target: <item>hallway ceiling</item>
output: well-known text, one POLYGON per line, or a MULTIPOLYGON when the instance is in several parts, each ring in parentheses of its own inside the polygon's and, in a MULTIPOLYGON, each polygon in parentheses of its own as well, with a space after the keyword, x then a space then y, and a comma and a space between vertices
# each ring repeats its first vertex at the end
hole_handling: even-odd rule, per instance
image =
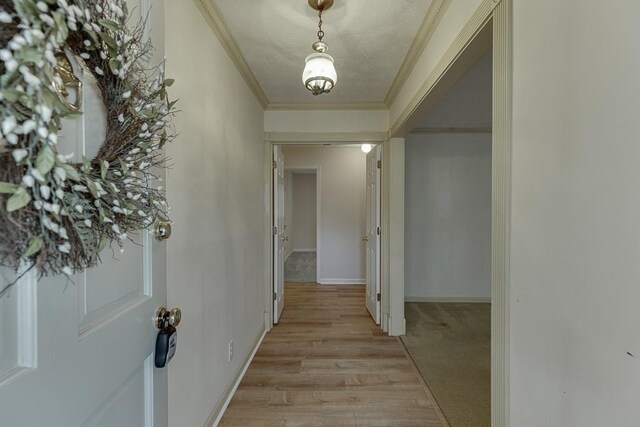
POLYGON ((391 85, 433 0, 335 0, 334 6, 323 14, 323 28, 329 48, 328 53, 334 57, 338 76, 336 87, 331 93, 313 97, 300 81, 305 57, 312 52, 311 44, 317 40, 317 14, 308 5, 307 0, 214 0, 217 7, 245 59, 271 104, 310 104, 383 102, 391 85))

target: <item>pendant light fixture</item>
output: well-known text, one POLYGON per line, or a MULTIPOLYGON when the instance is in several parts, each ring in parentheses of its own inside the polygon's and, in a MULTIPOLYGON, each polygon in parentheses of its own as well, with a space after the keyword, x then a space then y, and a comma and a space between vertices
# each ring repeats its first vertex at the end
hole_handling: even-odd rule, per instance
POLYGON ((325 52, 328 50, 328 45, 323 41, 324 33, 322 29, 322 13, 333 5, 334 0, 308 0, 309 6, 313 9, 318 11, 319 22, 317 35, 319 40, 311 46, 315 52, 306 57, 305 61, 306 65, 302 74, 302 81, 305 86, 314 95, 331 92, 337 81, 337 74, 334 65, 334 59, 325 52))

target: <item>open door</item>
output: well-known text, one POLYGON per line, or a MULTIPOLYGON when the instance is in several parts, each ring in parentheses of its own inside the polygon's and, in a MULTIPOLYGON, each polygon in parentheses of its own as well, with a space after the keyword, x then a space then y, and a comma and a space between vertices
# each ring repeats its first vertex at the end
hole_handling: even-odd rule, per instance
POLYGON ((377 145, 367 154, 366 183, 367 225, 366 235, 364 239, 366 243, 366 305, 369 312, 377 324, 380 324, 380 296, 381 288, 380 279, 381 275, 380 264, 381 245, 380 232, 380 221, 381 217, 380 213, 381 205, 380 185, 381 169, 381 146, 377 145))
MULTIPOLYGON (((95 268, 73 276, 70 281, 64 276, 37 278, 35 273, 28 273, 0 299, 0 426, 24 427, 35 426, 128 426, 167 427, 167 370, 154 368, 154 353, 157 330, 153 320, 157 308, 166 304, 166 243, 154 239, 150 231, 143 231, 137 236, 129 236, 136 242, 127 242, 121 254, 116 244, 113 251, 108 247, 101 253, 102 263, 95 268)), ((76 67, 76 73, 82 80, 85 87, 81 117, 64 122, 57 149, 61 153, 76 153, 76 161, 81 161, 83 152, 89 157, 95 155, 104 137, 106 125, 106 113, 96 81, 76 67)), ((164 58, 164 3, 158 0, 150 11, 150 1, 130 0, 128 4, 132 14, 131 23, 150 12, 148 22, 156 50, 152 60, 156 65, 164 58)), ((15 276, 6 269, 0 271, 0 288, 13 281, 15 276)), ((179 348, 175 357, 181 357, 179 348)))
POLYGON ((274 278, 273 282, 274 294, 273 298, 274 302, 274 323, 278 323, 284 306, 284 266, 286 255, 286 242, 287 240, 285 226, 285 184, 284 159, 282 148, 276 145, 273 149, 273 237, 273 266, 274 278))

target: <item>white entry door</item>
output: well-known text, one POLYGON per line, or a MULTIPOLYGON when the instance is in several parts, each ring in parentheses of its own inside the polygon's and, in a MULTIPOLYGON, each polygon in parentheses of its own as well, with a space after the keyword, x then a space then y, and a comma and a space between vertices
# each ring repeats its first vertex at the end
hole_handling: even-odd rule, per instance
POLYGON ((367 154, 366 183, 367 227, 365 239, 366 245, 366 307, 377 324, 380 324, 380 253, 381 242, 380 235, 380 210, 381 206, 380 187, 380 178, 381 146, 377 145, 367 154))
MULTIPOLYGON (((157 241, 145 230, 137 239, 137 244, 128 242, 122 254, 117 246, 101 251, 102 265, 68 279, 64 277, 47 277, 38 282, 34 273, 24 277, 0 301, 0 427, 32 427, 39 426, 62 427, 90 426, 103 427, 167 427, 167 388, 166 369, 154 368, 154 350, 157 331, 153 322, 156 309, 166 303, 166 243, 157 241)), ((84 116, 64 124, 58 152, 75 152, 78 160, 85 153, 89 158, 95 154, 104 136, 105 112, 96 85, 84 74, 85 93, 83 105, 84 116)), ((148 23, 157 50, 149 65, 163 59, 164 17, 163 1, 153 0, 148 23)), ((151 2, 147 0, 130 0, 129 9, 138 16, 147 14, 151 2)), ((0 287, 13 277, 5 269, 0 277, 0 287)))
POLYGON ((286 247, 285 212, 285 183, 284 160, 282 149, 280 146, 274 146, 273 151, 274 166, 273 169, 273 255, 274 264, 273 268, 274 276, 274 323, 278 323, 284 306, 284 266, 286 255, 286 247))

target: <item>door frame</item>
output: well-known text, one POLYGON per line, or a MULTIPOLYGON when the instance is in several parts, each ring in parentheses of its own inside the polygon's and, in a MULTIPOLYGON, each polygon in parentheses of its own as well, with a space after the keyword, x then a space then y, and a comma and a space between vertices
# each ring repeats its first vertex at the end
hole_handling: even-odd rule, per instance
MULTIPOLYGON (((472 16, 419 89, 415 96, 392 125, 389 134, 392 139, 386 150, 404 152, 404 137, 415 125, 416 121, 430 110, 464 74, 475 63, 488 51, 487 46, 493 49, 492 189, 492 248, 491 275, 492 279, 491 364, 491 418, 493 427, 505 427, 509 425, 510 323, 510 254, 512 135, 512 57, 512 0, 482 0, 472 16)), ((404 211, 404 197, 398 197, 391 205, 391 209, 404 211)), ((404 164, 399 161, 392 174, 404 176, 404 164)), ((392 297, 397 293, 404 295, 404 285, 401 290, 396 287, 391 289, 392 297)))
POLYGON ((285 163, 285 172, 291 172, 297 174, 313 172, 316 177, 316 282, 320 284, 321 272, 321 246, 322 248, 321 241, 321 166, 318 165, 287 167, 285 163))
MULTIPOLYGON (((387 132, 265 132, 264 137, 265 146, 264 169, 265 213, 264 224, 265 234, 264 238, 265 262, 264 280, 265 288, 264 317, 265 327, 267 331, 273 328, 273 303, 272 299, 274 286, 272 237, 273 195, 272 169, 273 161, 273 146, 302 145, 316 146, 329 144, 337 146, 367 144, 383 144, 388 139, 387 132)), ((318 214, 317 229, 318 233, 317 242, 319 251, 321 242, 320 235, 320 217, 319 213, 320 207, 321 171, 318 167, 317 184, 317 204, 318 214)), ((384 307, 389 295, 381 288, 381 306, 384 307)), ((318 254, 318 279, 320 271, 320 258, 318 254)), ((383 245, 382 249, 383 255, 388 248, 383 245)), ((385 198, 383 193, 382 202, 384 207, 385 198)), ((388 331, 382 323, 383 330, 388 331)), ((312 168, 318 166, 308 166, 312 168)), ((383 256, 383 266, 385 261, 383 256)), ((380 311, 384 313, 384 308, 380 311)))

